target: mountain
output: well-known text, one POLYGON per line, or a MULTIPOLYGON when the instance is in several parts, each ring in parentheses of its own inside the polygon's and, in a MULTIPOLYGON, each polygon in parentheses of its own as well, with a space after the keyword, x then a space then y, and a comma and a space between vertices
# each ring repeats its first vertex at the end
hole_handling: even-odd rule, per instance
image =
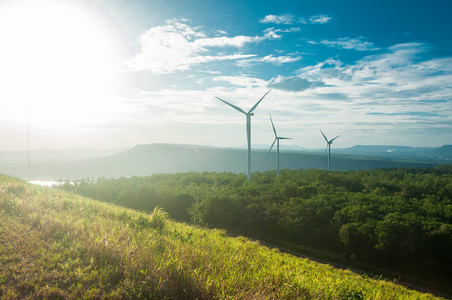
MULTIPOLYGON (((140 145, 128 150, 111 156, 80 161, 75 164, 70 164, 60 171, 60 178, 68 178, 73 179, 91 177, 119 177, 144 176, 159 173, 198 172, 224 172, 245 173, 247 156, 245 149, 219 148, 188 145, 154 144, 140 145)), ((436 164, 383 160, 332 155, 332 170, 352 170, 391 167, 420 166, 431 166, 436 164)), ((293 169, 309 169, 313 168, 324 169, 327 163, 327 158, 322 154, 304 152, 280 151, 280 169, 288 168, 293 169)), ((274 170, 276 155, 273 151, 266 160, 267 150, 255 150, 252 154, 252 172, 274 170)))
POLYGON ((79 148, 71 148, 69 149, 43 149, 33 150, 29 153, 26 151, 0 151, 0 173, 13 176, 20 178, 28 178, 28 158, 30 158, 30 166, 32 177, 43 179, 49 179, 53 180, 59 178, 58 175, 66 165, 91 158, 96 158, 110 156, 127 150, 127 148, 103 149, 79 148))
POLYGON ((355 153, 411 153, 421 151, 431 150, 437 148, 417 148, 406 146, 401 146, 379 145, 357 145, 350 148, 338 149, 338 150, 342 152, 355 153))
MULTIPOLYGON (((310 150, 306 148, 298 145, 289 145, 281 144, 280 146, 280 150, 299 151, 308 151, 310 150)), ((258 145, 253 145, 252 147, 253 151, 255 149, 267 150, 268 151, 270 147, 270 145, 266 144, 256 144, 258 145)), ((246 146, 242 146, 244 147, 239 147, 245 149, 248 147, 246 146)))
POLYGON ((397 159, 408 160, 425 161, 439 163, 448 163, 452 158, 452 145, 446 145, 439 148, 435 147, 418 147, 398 146, 376 145, 357 145, 350 148, 339 148, 334 150, 336 154, 359 156, 360 157, 368 157, 388 159, 397 159))
MULTIPOLYGON (((39 149, 30 151, 30 159, 36 162, 42 163, 43 162, 62 162, 77 161, 85 159, 101 157, 112 155, 122 152, 129 148, 102 149, 80 148, 71 148, 69 149, 39 149)), ((0 151, 0 163, 21 162, 28 162, 28 151, 0 151)))
POLYGON ((451 159, 452 159, 452 145, 445 145, 432 151, 432 153, 433 153, 437 155, 451 159))
MULTIPOLYGON (((66 155, 57 156, 58 152, 50 150, 46 155, 44 150, 31 155, 31 179, 48 180, 94 178, 102 177, 111 178, 138 176, 144 176, 160 173, 195 172, 223 172, 246 173, 247 158, 246 149, 220 148, 207 146, 164 144, 139 145, 127 150, 113 153, 102 156, 93 156, 96 152, 91 152, 91 157, 75 160, 76 157, 87 156, 89 152, 65 151, 66 155), (35 159, 40 152, 41 160, 35 159), (55 156, 56 160, 51 160, 51 155, 55 156)), ((452 146, 444 146, 440 148, 424 148, 420 149, 408 147, 386 146, 356 146, 348 149, 334 149, 332 153, 331 170, 344 170, 342 171, 380 168, 433 166, 442 163, 450 163, 442 155, 449 153, 452 146), (419 153, 427 153, 435 158, 430 159, 426 156, 422 159, 419 153)), ((325 169, 327 165, 327 158, 323 151, 301 150, 280 150, 280 168, 299 169, 325 169)), ((255 149, 252 153, 252 172, 274 170, 276 163, 276 154, 273 150, 266 160, 268 149, 255 149)), ((0 159, 0 173, 22 178, 28 178, 28 168, 26 160, 13 160, 9 162, 0 159)))

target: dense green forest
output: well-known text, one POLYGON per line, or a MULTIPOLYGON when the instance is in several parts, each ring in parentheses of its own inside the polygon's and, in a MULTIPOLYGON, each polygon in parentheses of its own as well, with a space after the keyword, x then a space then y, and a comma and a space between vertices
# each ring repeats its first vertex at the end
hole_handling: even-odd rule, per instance
POLYGON ((452 165, 429 168, 406 168, 340 172, 328 172, 320 170, 283 170, 277 178, 272 171, 254 173, 249 183, 244 174, 220 173, 189 173, 165 174, 130 178, 86 180, 63 184, 60 188, 103 201, 145 211, 151 211, 157 206, 164 208, 173 219, 200 225, 228 229, 232 232, 247 233, 252 236, 259 236, 261 240, 276 240, 288 242, 336 256, 340 258, 376 266, 406 274, 423 282, 452 282, 452 165))

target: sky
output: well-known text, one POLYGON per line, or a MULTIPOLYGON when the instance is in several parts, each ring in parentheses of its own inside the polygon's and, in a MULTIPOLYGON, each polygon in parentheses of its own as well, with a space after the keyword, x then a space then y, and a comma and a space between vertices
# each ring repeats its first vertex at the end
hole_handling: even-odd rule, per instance
POLYGON ((269 113, 272 117, 278 135, 292 138, 281 143, 309 148, 325 148, 325 141, 319 129, 329 138, 339 135, 332 147, 344 148, 356 145, 396 145, 422 147, 439 147, 452 142, 452 0, 379 0, 274 1, 116 0, 0 0, 0 150, 57 149, 80 147, 103 149, 155 143, 193 144, 223 147, 242 147, 246 145, 245 115, 219 101, 218 97, 247 111, 271 89, 255 110, 251 123, 251 138, 253 147, 270 146, 274 139, 269 113))

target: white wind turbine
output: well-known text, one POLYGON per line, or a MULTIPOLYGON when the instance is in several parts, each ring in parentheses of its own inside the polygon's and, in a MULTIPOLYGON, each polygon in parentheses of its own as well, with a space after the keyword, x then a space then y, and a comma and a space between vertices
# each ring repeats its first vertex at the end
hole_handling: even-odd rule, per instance
POLYGON ((330 160, 331 146, 332 142, 340 136, 340 135, 337 136, 330 140, 328 140, 324 133, 323 133, 321 129, 320 130, 323 136, 327 143, 326 149, 325 150, 325 154, 328 149, 328 172, 330 172, 330 160))
POLYGON ((246 115, 246 125, 247 143, 248 149, 247 153, 248 169, 248 180, 252 179, 251 178, 251 118, 254 114, 253 112, 266 95, 272 90, 270 89, 251 109, 247 112, 238 107, 223 100, 218 97, 215 97, 219 100, 230 106, 240 112, 246 115))
POLYGON ((275 139, 271 146, 269 151, 267 155, 267 159, 276 141, 277 145, 277 149, 276 164, 276 174, 278 177, 279 173, 279 141, 285 139, 291 139, 293 138, 283 137, 279 137, 276 132, 276 130, 271 117, 271 115, 269 112, 271 122, 275 137, 275 139))

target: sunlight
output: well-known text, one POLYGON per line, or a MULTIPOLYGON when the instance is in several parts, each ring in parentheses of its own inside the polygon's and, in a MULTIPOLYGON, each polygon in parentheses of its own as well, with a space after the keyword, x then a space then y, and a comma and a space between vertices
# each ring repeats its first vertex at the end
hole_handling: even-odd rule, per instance
POLYGON ((85 2, 46 0, 42 1, 13 1, 0 3, 0 35, 2 39, 2 46, 0 50, 0 81, 1 85, 0 94, 1 101, 28 111, 30 122, 37 126, 50 127, 75 127, 91 122, 93 117, 101 117, 108 100, 114 96, 114 82, 120 57, 120 48, 113 31, 99 13, 85 2))

